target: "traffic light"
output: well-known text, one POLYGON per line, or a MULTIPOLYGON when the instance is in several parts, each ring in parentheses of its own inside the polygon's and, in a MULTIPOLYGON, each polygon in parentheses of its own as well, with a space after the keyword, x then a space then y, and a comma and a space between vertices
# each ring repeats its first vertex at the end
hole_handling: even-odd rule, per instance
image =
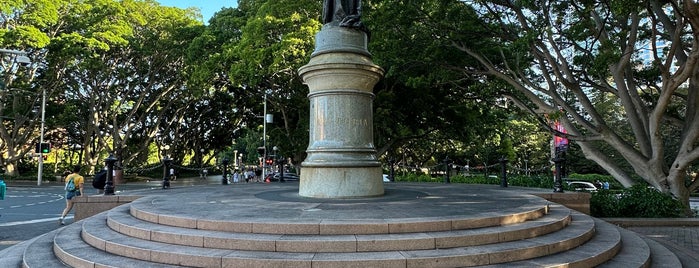
POLYGON ((273 163, 273 159, 271 158, 267 158, 265 161, 266 164, 268 165, 272 165, 273 163))
POLYGON ((35 153, 39 153, 46 154, 50 152, 50 143, 37 143, 36 146, 35 153))
POLYGON ((258 146, 257 151, 260 156, 264 156, 265 155, 265 151, 266 151, 265 147, 261 147, 263 146, 259 147, 258 146))

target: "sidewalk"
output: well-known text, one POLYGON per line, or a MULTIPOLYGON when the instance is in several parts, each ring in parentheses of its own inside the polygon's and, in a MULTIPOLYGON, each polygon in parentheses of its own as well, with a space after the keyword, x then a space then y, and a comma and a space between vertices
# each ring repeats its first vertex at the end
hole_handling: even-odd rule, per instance
POLYGON ((655 240, 674 252, 680 259, 684 268, 699 268, 699 226, 649 226, 645 227, 628 227, 624 228, 644 235, 655 240))

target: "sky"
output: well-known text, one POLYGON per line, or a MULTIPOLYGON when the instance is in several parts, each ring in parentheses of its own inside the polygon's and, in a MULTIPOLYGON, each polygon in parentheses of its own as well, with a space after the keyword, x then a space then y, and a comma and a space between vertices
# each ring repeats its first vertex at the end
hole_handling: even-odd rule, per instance
POLYGON ((223 7, 237 7, 237 0, 157 0, 161 5, 166 6, 172 6, 182 8, 184 9, 190 7, 198 7, 201 11, 203 18, 203 20, 206 24, 210 18, 223 7))

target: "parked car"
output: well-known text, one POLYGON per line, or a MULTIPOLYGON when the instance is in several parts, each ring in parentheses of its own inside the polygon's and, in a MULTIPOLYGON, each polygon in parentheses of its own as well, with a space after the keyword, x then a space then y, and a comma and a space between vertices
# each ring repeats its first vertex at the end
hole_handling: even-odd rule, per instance
POLYGON ((568 190, 569 189, 573 191, 586 192, 596 192, 599 190, 598 189, 593 183, 581 181, 570 181, 572 182, 567 182, 568 186, 568 190))
MULTIPOLYGON (((295 181, 297 181, 301 178, 296 174, 294 173, 284 172, 283 175, 284 180, 295 181)), ((276 173, 272 173, 266 174, 265 182, 268 178, 271 181, 279 181, 280 175, 280 173, 274 172, 276 173)))

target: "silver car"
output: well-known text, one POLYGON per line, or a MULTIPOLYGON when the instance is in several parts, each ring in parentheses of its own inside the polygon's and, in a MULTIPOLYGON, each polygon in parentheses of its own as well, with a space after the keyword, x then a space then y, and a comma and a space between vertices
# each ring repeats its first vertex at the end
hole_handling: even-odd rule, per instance
POLYGON ((568 186, 569 189, 574 191, 585 192, 596 192, 599 190, 598 189, 593 183, 581 181, 573 181, 571 182, 567 182, 568 186))

